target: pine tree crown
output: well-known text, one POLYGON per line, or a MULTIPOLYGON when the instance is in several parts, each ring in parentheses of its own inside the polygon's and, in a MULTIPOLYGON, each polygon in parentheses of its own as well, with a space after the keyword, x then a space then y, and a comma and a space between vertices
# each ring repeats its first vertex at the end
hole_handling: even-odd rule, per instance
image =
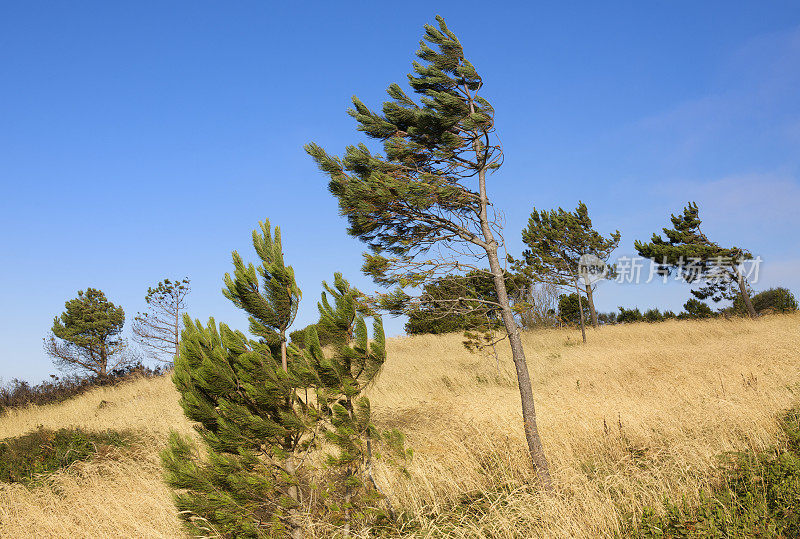
POLYGON ((438 242, 480 242, 480 196, 464 182, 482 172, 497 169, 502 161, 502 151, 494 136, 494 110, 488 101, 477 94, 482 89, 482 81, 473 65, 465 58, 462 45, 441 16, 437 16, 438 27, 427 25, 408 82, 419 101, 414 100, 395 83, 386 89, 391 100, 384 103, 380 113, 370 109, 355 96, 349 113, 368 137, 382 142, 384 154, 372 153, 365 143, 347 146, 343 158, 330 155, 314 142, 304 147, 324 173, 330 176, 329 189, 338 198, 340 211, 349 221, 348 233, 365 242, 373 253, 365 253, 364 271, 381 284, 397 284, 398 278, 389 274, 396 264, 410 261, 438 242))
POLYGON ((250 331, 274 346, 285 340, 286 331, 293 323, 297 313, 302 294, 296 282, 293 267, 285 265, 283 255, 280 231, 279 227, 275 227, 274 234, 271 232, 269 220, 259 223, 259 229, 252 232, 252 244, 262 263, 257 268, 251 263, 246 265, 237 251, 232 252, 234 274, 225 273, 223 294, 237 306, 249 313, 250 331))

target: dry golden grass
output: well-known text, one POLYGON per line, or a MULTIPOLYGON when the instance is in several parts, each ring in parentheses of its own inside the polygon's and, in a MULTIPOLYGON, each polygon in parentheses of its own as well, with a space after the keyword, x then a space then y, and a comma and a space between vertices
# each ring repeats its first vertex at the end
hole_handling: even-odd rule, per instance
MULTIPOLYGON (((646 505, 658 506, 665 496, 694 498, 713 476, 717 455, 726 451, 770 446, 778 441, 777 413, 797 403, 800 386, 799 314, 745 320, 681 321, 608 327, 588 333, 588 345, 580 345, 578 331, 550 330, 527 333, 524 337, 536 398, 540 430, 558 489, 557 495, 543 499, 524 486, 531 477, 521 426, 518 395, 508 348, 499 346, 499 373, 494 357, 470 354, 462 347, 460 335, 395 338, 388 343, 389 361, 371 394, 376 424, 403 429, 415 451, 410 480, 400 480, 386 470, 378 479, 411 517, 404 534, 420 537, 598 537, 617 534, 622 515, 646 505)), ((176 394, 168 378, 142 380, 114 388, 100 388, 64 404, 16 410, 0 418, 0 438, 22 434, 41 425, 55 428, 71 425, 100 430, 107 428, 139 430, 148 441, 133 454, 75 464, 40 487, 0 486, 0 537, 180 537, 181 527, 161 478, 157 454, 170 428, 189 434, 191 429, 178 407, 176 394)))

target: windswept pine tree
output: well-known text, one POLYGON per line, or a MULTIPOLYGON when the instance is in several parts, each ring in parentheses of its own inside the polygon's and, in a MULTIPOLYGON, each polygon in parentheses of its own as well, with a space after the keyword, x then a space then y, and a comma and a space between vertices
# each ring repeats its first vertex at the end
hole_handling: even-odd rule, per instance
POLYGON ((238 307, 249 313, 250 331, 265 341, 280 358, 283 368, 287 371, 287 331, 294 322, 301 298, 301 293, 296 283, 292 267, 284 265, 280 231, 279 227, 275 227, 274 238, 270 230, 270 224, 268 220, 261 224, 261 232, 254 230, 252 236, 253 245, 262 263, 257 269, 251 264, 245 266, 241 257, 235 250, 232 255, 235 270, 233 277, 226 273, 224 295, 238 307), (263 281, 263 296, 259 287, 259 275, 263 281))
POLYGON ((379 433, 370 421, 370 404, 362 392, 377 376, 386 357, 381 319, 375 318, 371 342, 361 302, 362 295, 337 274, 332 287, 325 287, 334 300, 332 305, 323 295, 320 324, 338 336, 332 355, 323 352, 313 328, 307 333, 305 350, 285 345, 283 338, 296 313, 301 291, 294 281, 292 268, 284 265, 279 232, 273 234, 267 221, 253 234, 253 243, 262 263, 257 269, 234 252, 235 276, 226 275, 224 295, 249 314, 251 338, 211 319, 206 325, 184 316, 184 329, 173 378, 186 416, 195 423, 203 444, 204 456, 177 434, 172 434, 169 447, 162 455, 169 484, 177 490, 175 501, 191 532, 199 536, 248 537, 304 536, 304 526, 315 518, 338 526, 347 533, 354 524, 366 525, 384 516, 382 497, 372 475, 372 441, 379 444, 400 461, 407 455, 399 432, 379 433), (323 438, 329 455, 326 463, 317 462, 323 438), (314 489, 323 489, 324 496, 311 494, 314 489))
MULTIPOLYGON (((583 297, 584 290, 587 298, 593 326, 598 327, 598 321, 593 299, 593 283, 584 280, 583 287, 579 284, 582 277, 580 270, 581 259, 586 255, 591 255, 606 264, 620 240, 620 231, 615 231, 606 238, 594 229, 586 205, 580 201, 575 211, 571 212, 561 209, 546 211, 533 210, 529 219, 528 225, 522 232, 522 239, 527 248, 523 254, 523 260, 516 265, 533 279, 547 282, 566 289, 572 288, 577 295, 583 342, 586 342, 583 297)), ((610 271, 606 274, 606 278, 613 276, 613 267, 609 266, 610 271)))
POLYGON ((671 215, 672 229, 663 228, 664 238, 654 232, 650 243, 645 243, 637 240, 634 245, 638 253, 659 265, 659 272, 665 276, 677 271, 687 283, 701 282, 702 286, 690 292, 700 300, 710 298, 716 302, 726 299, 733 300, 738 295, 745 306, 748 314, 753 318, 757 316, 750 297, 749 286, 741 268, 743 262, 752 258, 752 253, 736 246, 726 248, 708 239, 701 229, 702 222, 699 216, 699 209, 696 203, 690 202, 684 209, 681 215, 671 215))
POLYGON ((539 436, 530 377, 520 335, 510 303, 499 255, 502 245, 501 226, 487 192, 487 176, 502 165, 502 149, 495 135, 494 109, 482 95, 483 81, 475 68, 466 58, 460 41, 439 16, 438 28, 426 24, 424 37, 408 81, 418 100, 407 94, 397 83, 387 87, 391 100, 384 103, 381 112, 373 111, 355 96, 349 114, 358 122, 358 130, 383 143, 383 155, 372 152, 364 143, 346 147, 343 159, 329 154, 315 143, 305 146, 322 171, 330 176, 329 189, 338 198, 340 211, 349 220, 348 232, 368 245, 372 253, 365 254, 364 271, 381 285, 401 287, 385 298, 384 308, 414 310, 417 300, 406 292, 444 275, 463 275, 471 271, 481 271, 487 262, 497 297, 494 307, 498 310, 511 347, 521 398, 524 430, 534 468, 542 486, 548 490, 552 484, 547 461, 539 436))

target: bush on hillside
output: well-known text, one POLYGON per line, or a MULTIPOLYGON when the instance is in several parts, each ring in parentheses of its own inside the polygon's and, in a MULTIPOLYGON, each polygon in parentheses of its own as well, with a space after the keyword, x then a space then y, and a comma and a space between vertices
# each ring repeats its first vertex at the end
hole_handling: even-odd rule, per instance
POLYGON ((642 314, 638 308, 628 309, 620 306, 619 309, 620 312, 617 315, 617 323, 627 323, 640 322, 644 320, 644 318, 642 314))
POLYGON ((617 323, 617 313, 613 312, 606 313, 598 313, 598 322, 602 325, 611 325, 617 323))
MULTIPOLYGON (((755 310, 758 314, 775 313, 786 313, 798 310, 798 303, 795 297, 787 288, 781 287, 766 290, 756 294, 751 299, 755 310)), ((746 315, 747 312, 740 295, 733 300, 732 313, 739 315, 746 315)))
POLYGON ((582 295, 580 301, 577 293, 563 294, 559 296, 558 305, 558 315, 563 324, 580 326, 580 307, 582 303, 584 317, 584 321, 588 324, 590 320, 590 314, 588 301, 586 297, 582 295))
POLYGON ((710 493, 700 492, 700 502, 696 507, 684 503, 678 505, 667 500, 664 506, 666 514, 659 517, 652 508, 645 508, 637 524, 629 520, 626 536, 643 538, 670 537, 800 537, 800 408, 796 408, 784 416, 782 424, 787 443, 785 448, 756 453, 750 452, 730 454, 723 470, 723 477, 710 493))
POLYGON ((0 440, 0 481, 8 483, 14 482, 29 483, 35 480, 39 475, 53 472, 68 466, 77 460, 85 460, 107 448, 128 446, 134 439, 130 433, 110 430, 102 432, 90 432, 75 428, 63 428, 56 431, 39 427, 40 429, 21 436, 0 440))
POLYGON ((690 298, 684 305, 684 311, 678 315, 678 318, 685 319, 704 319, 713 317, 715 313, 707 304, 695 298, 690 298))

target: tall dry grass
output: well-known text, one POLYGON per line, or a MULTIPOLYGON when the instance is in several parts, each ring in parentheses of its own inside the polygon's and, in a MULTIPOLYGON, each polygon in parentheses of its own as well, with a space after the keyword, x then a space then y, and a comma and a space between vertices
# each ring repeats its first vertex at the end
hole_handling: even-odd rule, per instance
MULTIPOLYGON (((520 407, 509 349, 498 345, 498 357, 467 353, 458 335, 397 338, 388 342, 389 360, 371 395, 378 426, 402 428, 415 452, 409 481, 385 469, 378 479, 408 516, 402 535, 424 537, 602 537, 620 533, 620 519, 646 505, 658 506, 665 496, 691 499, 713 478, 717 455, 726 451, 766 447, 778 442, 777 413, 797 403, 800 389, 800 314, 745 320, 680 321, 607 327, 589 332, 587 345, 580 345, 578 331, 549 329, 524 335, 536 399, 540 430, 559 492, 543 499, 525 485, 532 479, 522 432, 520 407)), ((182 532, 167 489, 162 483, 157 454, 169 429, 192 432, 177 404, 177 396, 168 378, 156 378, 96 390, 66 403, 11 411, 0 419, 0 438, 21 434, 37 427, 79 426, 91 429, 136 429, 147 441, 134 452, 73 465, 38 487, 0 486, 0 537, 180 537, 182 532)))

